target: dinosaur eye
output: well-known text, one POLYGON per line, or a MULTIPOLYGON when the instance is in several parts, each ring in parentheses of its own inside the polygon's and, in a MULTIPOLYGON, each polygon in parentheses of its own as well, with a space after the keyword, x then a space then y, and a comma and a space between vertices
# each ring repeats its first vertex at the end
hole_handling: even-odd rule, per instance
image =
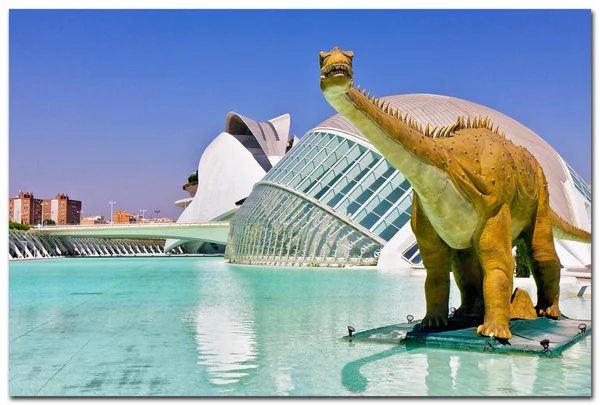
POLYGON ((322 65, 324 61, 324 60, 328 55, 330 53, 324 52, 326 51, 321 51, 319 55, 320 57, 320 65, 322 65))

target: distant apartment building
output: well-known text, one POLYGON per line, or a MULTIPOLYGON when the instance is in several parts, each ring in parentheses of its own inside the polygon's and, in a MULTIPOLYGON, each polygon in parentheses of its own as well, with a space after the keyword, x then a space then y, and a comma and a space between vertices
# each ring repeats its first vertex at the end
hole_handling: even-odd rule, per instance
POLYGON ((35 199, 32 193, 27 192, 25 193, 20 193, 16 198, 9 198, 9 221, 29 225, 31 225, 39 223, 42 216, 42 200, 35 199))
POLYGON ((83 225, 91 225, 102 224, 106 224, 106 220, 105 220, 104 216, 90 216, 82 218, 80 224, 83 225))
POLYGON ((135 215, 134 220, 134 222, 139 223, 149 224, 156 223, 173 223, 177 222, 175 220, 171 218, 145 217, 141 215, 135 215))
POLYGON ((78 201, 69 199, 68 195, 62 194, 57 195, 55 200, 51 200, 52 205, 51 207, 51 211, 54 210, 56 219, 51 217, 58 225, 63 224, 80 224, 81 201, 78 201))
POLYGON ((81 201, 71 199, 65 194, 58 194, 55 199, 38 199, 34 198, 33 193, 27 192, 23 193, 21 192, 17 197, 9 198, 9 221, 29 225, 36 225, 46 220, 53 220, 57 225, 76 224, 80 224, 81 201))
MULTIPOLYGON (((113 214, 113 224, 124 224, 135 223, 139 224, 141 223, 145 224, 154 223, 175 223, 176 221, 171 218, 147 218, 141 215, 130 214, 125 211, 121 210, 122 211, 115 211, 113 214)), ((83 219, 82 222, 83 225, 83 219)))
POLYGON ((113 223, 116 224, 123 224, 134 223, 136 222, 136 218, 134 215, 126 213, 125 211, 115 211, 113 214, 113 223))
POLYGON ((153 223, 175 223, 176 221, 175 219, 169 218, 156 218, 148 221, 148 222, 153 223))

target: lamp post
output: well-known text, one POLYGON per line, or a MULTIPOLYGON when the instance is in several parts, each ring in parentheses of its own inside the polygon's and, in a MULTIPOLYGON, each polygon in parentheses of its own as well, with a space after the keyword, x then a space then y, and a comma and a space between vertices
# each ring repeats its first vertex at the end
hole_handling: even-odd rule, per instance
POLYGON ((76 211, 79 215, 79 224, 81 224, 81 219, 83 212, 83 210, 78 210, 80 211, 76 211))
POLYGON ((160 210, 156 210, 154 211, 156 215, 156 219, 158 219, 158 215, 160 212, 160 210))
POLYGON ((110 219, 111 217, 110 223, 112 227, 113 223, 113 205, 117 202, 116 201, 111 201, 113 200, 109 201, 109 204, 111 204, 111 214, 110 219))
POLYGON ((142 212, 142 218, 143 216, 142 220, 142 224, 145 220, 145 215, 144 215, 146 211, 145 209, 141 209, 140 212, 142 212))

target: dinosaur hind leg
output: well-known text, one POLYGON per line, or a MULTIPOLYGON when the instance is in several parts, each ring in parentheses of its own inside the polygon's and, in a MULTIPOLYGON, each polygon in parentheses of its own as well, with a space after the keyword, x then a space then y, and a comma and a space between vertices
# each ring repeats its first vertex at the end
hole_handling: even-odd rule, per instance
POLYGON ((485 310, 484 323, 478 327, 477 332, 482 335, 489 336, 492 332, 495 337, 508 339, 512 337, 509 327, 510 313, 510 300, 512 289, 514 265, 512 253, 511 222, 510 208, 505 204, 495 216, 487 220, 476 241, 474 241, 477 253, 480 259, 483 272, 483 291, 485 310))
POLYGON ((473 312, 477 299, 483 299, 482 287, 483 277, 481 266, 474 248, 455 251, 452 260, 452 272, 460 293, 461 299, 461 304, 454 316, 460 316, 464 314, 473 315, 480 315, 473 312))
POLYGON ((411 225, 416 237, 422 259, 427 273, 425 283, 426 315, 421 322, 421 326, 427 328, 440 328, 448 325, 448 311, 450 280, 450 266, 452 254, 452 250, 439 236, 426 216, 423 210, 419 205, 416 193, 413 198, 411 225))
POLYGON ((560 267, 560 263, 555 248, 548 208, 548 195, 546 191, 540 198, 533 226, 526 230, 523 234, 526 243, 530 244, 534 260, 533 275, 537 288, 537 304, 535 307, 539 316, 545 316, 551 318, 558 318, 561 314, 558 303, 559 297, 560 267))

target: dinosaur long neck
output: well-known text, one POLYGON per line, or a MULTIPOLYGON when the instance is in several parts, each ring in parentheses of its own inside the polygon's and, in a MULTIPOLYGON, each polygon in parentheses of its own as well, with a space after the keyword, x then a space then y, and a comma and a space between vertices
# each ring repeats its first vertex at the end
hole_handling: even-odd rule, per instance
POLYGON ((440 149, 432 139, 412 127, 411 122, 407 117, 392 111, 379 100, 370 100, 354 88, 350 88, 349 92, 335 96, 324 94, 328 102, 342 115, 351 121, 370 142, 379 151, 410 181, 413 187, 421 196, 425 197, 429 194, 439 195, 439 187, 445 187, 438 175, 430 176, 433 171, 440 173, 436 163, 442 160, 440 149))

